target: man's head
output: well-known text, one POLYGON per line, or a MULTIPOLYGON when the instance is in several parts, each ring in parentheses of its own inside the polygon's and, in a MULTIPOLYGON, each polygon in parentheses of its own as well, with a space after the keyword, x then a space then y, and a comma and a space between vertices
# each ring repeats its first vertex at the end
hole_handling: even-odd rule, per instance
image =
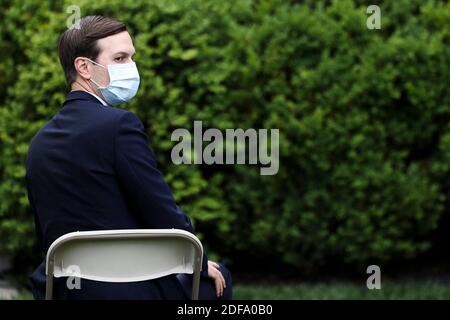
POLYGON ((94 82, 103 87, 108 85, 110 81, 108 71, 105 67, 108 65, 129 63, 133 61, 132 59, 135 51, 132 41, 125 24, 114 19, 100 16, 86 16, 81 19, 79 29, 75 28, 68 29, 61 35, 58 48, 60 61, 64 71, 67 83, 72 89, 77 88, 92 92, 98 95, 100 94, 98 89, 94 82), (90 60, 96 62, 97 64, 90 62, 90 60))

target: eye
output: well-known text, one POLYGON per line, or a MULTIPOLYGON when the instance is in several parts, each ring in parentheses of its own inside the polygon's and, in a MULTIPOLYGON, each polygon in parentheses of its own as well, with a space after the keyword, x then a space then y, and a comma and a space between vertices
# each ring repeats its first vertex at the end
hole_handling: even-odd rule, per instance
POLYGON ((114 61, 119 62, 123 61, 123 57, 121 55, 120 57, 116 57, 114 60, 114 61))

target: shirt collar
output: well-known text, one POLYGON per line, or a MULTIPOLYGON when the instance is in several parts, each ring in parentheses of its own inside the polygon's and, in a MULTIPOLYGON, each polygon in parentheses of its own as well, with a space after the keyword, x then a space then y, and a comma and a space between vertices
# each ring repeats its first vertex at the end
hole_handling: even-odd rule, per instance
POLYGON ((63 104, 63 106, 71 102, 71 101, 80 100, 84 100, 92 102, 103 106, 103 104, 100 98, 83 90, 73 90, 75 91, 70 91, 67 95, 65 100, 63 104))
POLYGON ((107 106, 109 105, 101 98, 95 94, 90 92, 86 92, 90 94, 99 100, 102 104, 102 105, 107 106))

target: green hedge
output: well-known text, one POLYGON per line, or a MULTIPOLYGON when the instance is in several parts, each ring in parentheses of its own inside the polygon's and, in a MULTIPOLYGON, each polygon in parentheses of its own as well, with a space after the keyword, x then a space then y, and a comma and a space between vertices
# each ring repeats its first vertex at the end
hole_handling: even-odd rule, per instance
MULTIPOLYGON (((83 15, 94 14, 110 15, 126 22, 134 39, 142 82, 137 98, 125 107, 137 113, 146 126, 160 165, 180 204, 193 220, 208 248, 233 260, 256 257, 266 263, 285 263, 304 271, 313 270, 332 261, 356 266, 411 258, 431 247, 429 236, 448 207, 450 160, 450 4, 446 1, 398 0, 381 4, 382 30, 367 30, 366 1, 305 1, 299 4, 293 1, 234 1, 194 0, 172 1, 98 1, 77 1, 83 15), (170 160, 170 152, 175 143, 170 140, 171 132, 180 127, 192 129, 194 120, 202 120, 204 126, 219 128, 280 128, 280 170, 276 176, 260 176, 258 166, 217 166, 173 165, 170 160)), ((54 2, 7 0, 0 3, 0 241, 1 250, 17 255, 37 253, 32 218, 26 197, 24 161, 31 138, 58 110, 64 100, 66 89, 56 50, 58 35, 66 29, 67 7, 74 1, 54 2)))

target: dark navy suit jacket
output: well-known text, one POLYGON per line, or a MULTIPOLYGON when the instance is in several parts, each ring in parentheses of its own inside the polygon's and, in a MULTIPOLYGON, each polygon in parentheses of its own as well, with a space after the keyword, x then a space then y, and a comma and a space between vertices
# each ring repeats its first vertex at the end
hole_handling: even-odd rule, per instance
MULTIPOLYGON (((177 205, 168 186, 157 168, 155 157, 148 144, 148 138, 141 122, 136 115, 125 110, 103 105, 94 95, 81 91, 73 91, 68 94, 61 110, 35 135, 30 145, 26 163, 26 175, 29 201, 34 212, 36 231, 44 254, 55 239, 69 232, 94 230, 149 228, 176 228, 194 232, 189 219, 177 205)), ((55 298, 71 298, 82 299, 100 298, 163 299, 182 299, 186 298, 175 276, 168 276, 160 279, 126 284, 117 284, 82 280, 82 290, 67 290, 64 279, 55 282, 55 298)), ((43 297, 45 286, 44 265, 42 265, 30 276, 35 298, 43 297)), ((207 276, 207 258, 205 254, 202 275, 207 276)))

